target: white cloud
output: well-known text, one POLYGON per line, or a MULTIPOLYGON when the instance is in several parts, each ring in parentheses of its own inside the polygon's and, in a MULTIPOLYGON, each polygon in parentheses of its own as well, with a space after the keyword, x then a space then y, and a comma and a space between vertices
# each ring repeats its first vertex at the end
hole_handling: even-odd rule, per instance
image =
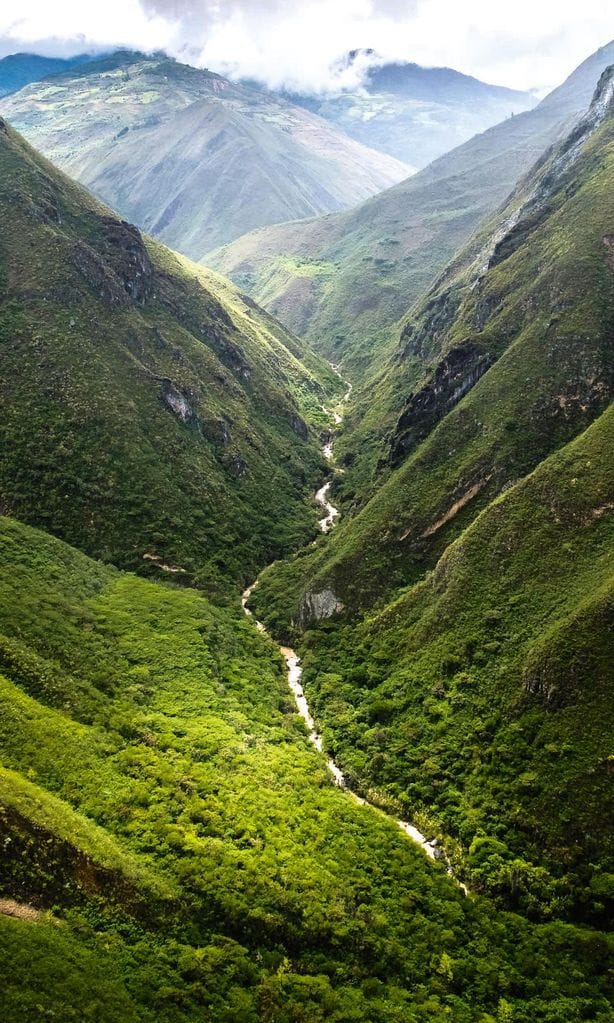
MULTIPOLYGON (((448 65, 491 82, 521 88, 554 86, 590 53, 614 35, 613 0, 516 0, 496 3, 491 0, 232 0, 85 0, 81 4, 70 0, 3 0, 0 15, 0 42, 3 52, 25 47, 43 52, 75 52, 89 44, 101 47, 124 45, 150 50, 161 47, 180 58, 230 74, 253 77, 275 85, 319 89, 331 87, 336 75, 330 71, 350 48, 373 47, 387 60, 412 60, 427 65, 448 65)), ((346 69, 341 80, 351 85, 346 69)))
POLYGON ((168 19, 146 12, 139 0, 84 0, 80 2, 74 0, 2 0, 0 7, 0 55, 23 50, 50 55, 72 55, 86 48, 101 49, 118 46, 126 46, 149 50, 165 47, 175 29, 168 19))

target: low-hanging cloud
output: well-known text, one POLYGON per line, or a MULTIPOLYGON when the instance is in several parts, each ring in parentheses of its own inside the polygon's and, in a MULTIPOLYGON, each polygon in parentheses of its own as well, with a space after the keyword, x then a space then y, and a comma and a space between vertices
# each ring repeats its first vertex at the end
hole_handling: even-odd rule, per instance
POLYGON ((554 86, 584 57, 611 38, 614 24, 610 0, 540 0, 506 0, 496 5, 490 0, 294 0, 135 0, 54 0, 4 0, 0 13, 0 54, 22 49, 65 55, 87 49, 126 46, 147 50, 162 49, 182 60, 232 76, 253 78, 274 87, 320 92, 358 85, 366 60, 349 65, 343 58, 350 49, 373 48, 382 60, 412 60, 428 66, 445 64, 492 82, 521 88, 554 86))

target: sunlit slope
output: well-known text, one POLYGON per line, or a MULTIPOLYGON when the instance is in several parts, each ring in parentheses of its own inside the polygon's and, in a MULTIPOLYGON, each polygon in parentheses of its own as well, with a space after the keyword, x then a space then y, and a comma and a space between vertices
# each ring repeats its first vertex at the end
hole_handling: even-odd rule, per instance
POLYGON ((0 198, 4 224, 0 241, 0 333, 3 410, 0 451, 0 493, 4 509, 42 526, 95 556, 159 575, 164 567, 176 577, 214 587, 253 576, 260 565, 308 538, 316 523, 309 494, 320 465, 317 431, 327 390, 340 385, 330 368, 308 353, 308 368, 299 361, 299 343, 228 284, 148 240, 104 208, 35 153, 3 122, 0 132, 0 198))
POLYGON ((0 885, 0 945, 7 973, 0 1000, 6 1023, 24 1023, 40 1012, 62 1019, 133 1020, 161 1023, 296 1021, 350 1020, 389 1023, 450 1015, 475 1023, 508 1001, 527 1019, 547 1021, 555 989, 557 1010, 575 1022, 590 1008, 594 1019, 607 1019, 606 945, 596 932, 534 926, 469 898, 384 816, 360 806, 333 785, 321 756, 310 746, 290 698, 277 649, 238 611, 215 608, 196 591, 173 589, 97 564, 61 542, 7 518, 0 520, 0 810, 3 839, 3 870, 0 885), (542 964, 537 974, 527 969, 527 962, 542 964))

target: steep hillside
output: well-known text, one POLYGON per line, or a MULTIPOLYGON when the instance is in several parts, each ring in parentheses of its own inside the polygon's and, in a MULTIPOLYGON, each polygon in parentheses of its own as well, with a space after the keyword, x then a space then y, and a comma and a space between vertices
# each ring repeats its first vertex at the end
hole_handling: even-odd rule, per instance
POLYGON ((517 915, 498 913, 484 900, 469 898, 384 815, 364 808, 331 783, 323 758, 309 744, 289 701, 278 652, 239 612, 216 609, 199 593, 161 586, 97 564, 58 541, 9 519, 0 519, 0 811, 3 840, 3 869, 0 893, 0 948, 8 971, 0 993, 2 1019, 23 1023, 36 1017, 154 1023, 348 1021, 377 1023, 452 1018, 473 1023, 511 1012, 522 1023, 591 1019, 605 1023, 610 1008, 606 983, 608 944, 594 931, 558 925, 533 926, 517 915))
POLYGON ((342 364, 358 380, 387 347, 389 329, 434 280, 483 219, 504 200, 517 181, 552 142, 563 135, 588 106, 600 74, 614 58, 614 42, 591 56, 566 82, 532 110, 508 119, 444 156, 414 176, 350 211, 296 224, 285 224, 257 231, 207 255, 205 261, 228 276, 296 332, 312 340, 327 356, 342 364))
POLYGON ((252 577, 257 567, 308 538, 316 526, 309 492, 321 466, 319 440, 311 428, 327 421, 320 406, 327 392, 340 386, 338 378, 314 356, 307 356, 308 368, 299 361, 297 342, 226 283, 144 238, 53 169, 2 121, 0 129, 0 203, 4 214, 0 247, 0 388, 3 410, 0 432, 0 498, 3 508, 67 540, 91 554, 142 571, 171 573, 178 581, 196 580, 206 587, 226 586, 252 577))
POLYGON ((47 57, 29 53, 15 53, 0 59, 0 96, 4 96, 17 91, 32 82, 36 82, 51 75, 58 74, 68 71, 92 59, 86 55, 66 59, 47 57))
MULTIPOLYGON (((403 62, 370 66, 358 89, 319 97, 289 94, 290 100, 309 109, 333 123, 359 142, 389 154, 418 169, 480 132, 503 120, 533 107, 537 101, 531 94, 488 84, 447 67, 423 67, 414 63, 403 62)), ((349 60, 365 55, 352 53, 349 60)))
POLYGON ((31 143, 123 215, 160 240, 197 260, 208 250, 262 225, 338 210, 358 202, 407 176, 408 168, 395 159, 362 146, 320 118, 277 97, 233 84, 213 73, 177 63, 167 58, 122 53, 52 80, 32 85, 2 102, 0 111, 31 143))
POLYGON ((421 809, 462 845, 457 854, 469 884, 532 917, 573 916, 607 925, 614 911, 614 844, 611 823, 614 807, 611 777, 614 718, 614 670, 611 653, 614 624, 614 410, 611 406, 587 431, 488 506, 445 552, 432 573, 380 612, 332 633, 313 633, 305 663, 306 688, 323 724, 328 747, 360 790, 372 787, 395 797, 405 811, 421 809))
POLYGON ((409 318, 388 384, 414 385, 388 442, 388 478, 362 510, 346 520, 319 547, 264 573, 253 598, 257 609, 280 635, 330 619, 304 636, 306 690, 322 723, 326 744, 358 789, 372 787, 407 808, 420 808, 454 838, 449 847, 473 885, 531 916, 565 915, 607 922, 614 851, 608 811, 614 675, 610 657, 614 568, 614 475, 611 454, 614 441, 614 264, 611 251, 614 220, 614 70, 603 74, 588 114, 518 187, 497 231, 475 243, 447 272, 441 285, 409 318))
MULTIPOLYGON (((354 611, 421 577, 478 511, 534 468, 544 458, 583 431, 609 404, 614 386, 614 357, 611 341, 614 324, 614 272, 610 241, 614 219, 614 69, 604 74, 589 114, 547 160, 539 163, 520 188, 524 201, 513 195, 501 221, 477 256, 471 244, 458 277, 453 263, 440 288, 421 302, 405 325, 401 343, 379 392, 372 393, 373 418, 387 414, 393 401, 401 402, 382 466, 385 481, 355 516, 345 518, 326 543, 302 557, 293 576, 292 564, 271 572, 283 575, 286 619, 298 610, 287 598, 288 576, 294 593, 330 589, 341 603, 354 611)), ((301 616, 309 618, 308 601, 301 616)))

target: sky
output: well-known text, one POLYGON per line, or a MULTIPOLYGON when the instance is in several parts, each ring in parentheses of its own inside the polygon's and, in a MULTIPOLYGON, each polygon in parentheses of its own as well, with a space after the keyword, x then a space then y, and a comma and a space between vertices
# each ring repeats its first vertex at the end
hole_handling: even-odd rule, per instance
POLYGON ((560 83, 585 57, 614 37, 614 0, 403 0, 121 0, 0 0, 0 56, 23 50, 50 55, 65 56, 123 46, 149 51, 162 49, 181 60, 234 77, 251 77, 272 86, 318 92, 356 86, 364 67, 359 63, 349 69, 342 59, 349 49, 373 48, 382 60, 409 60, 428 66, 448 66, 496 84, 543 93, 560 83))

